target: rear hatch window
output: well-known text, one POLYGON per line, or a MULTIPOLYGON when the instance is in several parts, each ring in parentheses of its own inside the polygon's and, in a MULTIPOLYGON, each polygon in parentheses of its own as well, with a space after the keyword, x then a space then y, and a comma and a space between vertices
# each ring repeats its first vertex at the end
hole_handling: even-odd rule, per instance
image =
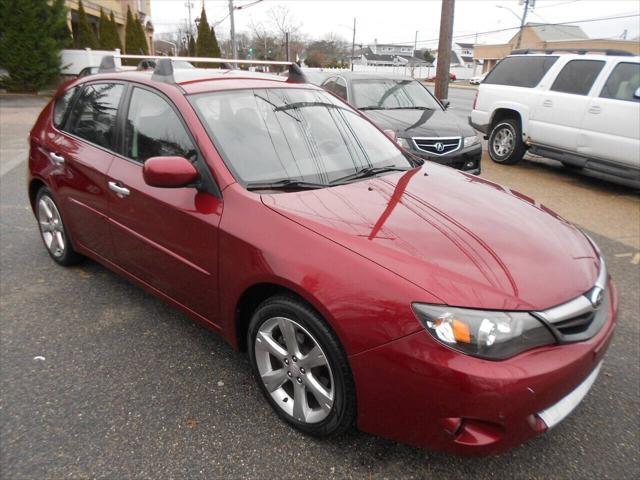
POLYGON ((532 88, 536 86, 558 58, 558 56, 514 56, 507 57, 498 63, 487 76, 483 82, 485 84, 505 85, 529 88, 532 88))

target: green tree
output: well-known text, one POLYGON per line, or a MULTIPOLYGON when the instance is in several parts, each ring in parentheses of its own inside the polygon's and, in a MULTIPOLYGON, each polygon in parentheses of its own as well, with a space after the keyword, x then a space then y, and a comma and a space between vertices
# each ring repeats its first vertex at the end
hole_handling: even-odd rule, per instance
POLYGON ((124 52, 121 41, 118 31, 117 24, 116 24, 113 11, 111 11, 110 14, 108 27, 109 35, 109 48, 110 50, 114 49, 118 49, 122 52, 124 52))
POLYGON ((100 11, 100 15, 98 27, 98 44, 100 49, 107 50, 108 48, 107 46, 109 42, 109 32, 108 28, 109 21, 101 6, 100 11))
POLYGON ((135 20, 136 28, 136 36, 137 42, 138 54, 145 55, 149 55, 149 50, 145 31, 141 21, 136 14, 135 20))
POLYGON ((0 64, 8 71, 9 77, 2 82, 9 91, 36 91, 50 85, 60 74, 60 51, 69 41, 69 37, 64 35, 61 25, 66 24, 66 10, 62 2, 54 1, 50 4, 45 0, 0 0, 0 64))
MULTIPOLYGON (((208 23, 205 9, 203 5, 198 25, 196 45, 195 52, 195 56, 200 57, 217 57, 221 54, 214 35, 212 35, 212 29, 208 23)), ((212 65, 205 63, 199 66, 205 67, 212 65)))
POLYGON ((214 52, 214 57, 219 58, 221 57, 221 52, 217 39, 213 26, 210 30, 211 32, 212 41, 213 43, 214 47, 213 54, 214 52))
POLYGON ((53 39, 60 42, 61 48, 67 48, 73 44, 73 38, 67 22, 67 10, 65 6, 65 0, 54 0, 51 4, 51 8, 48 17, 47 31, 49 31, 53 39))
MULTIPOLYGON (((139 55, 148 53, 148 49, 144 33, 143 28, 136 15, 135 19, 131 12, 130 7, 127 10, 127 17, 125 29, 125 49, 127 54, 139 55)), ((140 62, 135 59, 130 59, 125 61, 125 64, 130 65, 136 65, 140 62)))
POLYGON ((78 27, 77 38, 75 38, 75 47, 79 49, 89 48, 94 49, 98 49, 98 43, 93 29, 89 23, 81 0, 79 0, 78 15, 78 27))
POLYGON ((435 59, 435 58, 431 52, 430 50, 425 50, 423 54, 423 56, 424 60, 430 63, 433 63, 435 59))
POLYGON ((193 57, 196 56, 196 44, 194 39, 193 36, 190 36, 188 44, 188 50, 189 56, 193 57))

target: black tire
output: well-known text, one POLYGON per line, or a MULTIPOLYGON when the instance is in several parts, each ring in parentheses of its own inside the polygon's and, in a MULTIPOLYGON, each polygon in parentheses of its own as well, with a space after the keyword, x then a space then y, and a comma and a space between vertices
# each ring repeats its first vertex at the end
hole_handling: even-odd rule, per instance
MULTIPOLYGON (((35 202, 35 213, 40 233, 41 238, 48 253, 55 262, 62 266, 70 266, 75 265, 82 261, 84 257, 79 254, 74 250, 60 211, 48 188, 42 187, 37 194, 35 202), (45 236, 44 226, 42 221, 40 209, 41 202, 45 202, 49 206, 53 205, 55 209, 55 213, 59 220, 57 228, 62 238, 63 248, 55 248, 48 245, 45 236)), ((59 241, 55 240, 56 245, 59 245, 59 241)))
POLYGON ((490 134, 488 144, 489 155, 494 162, 501 164, 515 164, 522 159, 526 151, 526 147, 522 139, 521 127, 518 121, 512 118, 508 118, 499 121, 494 125, 490 134), (510 146, 499 146, 501 135, 512 139, 510 146))
MULTIPOLYGON (((336 336, 319 315, 305 303, 292 296, 278 295, 263 302, 255 311, 249 325, 247 339, 249 357, 256 380, 265 397, 279 417, 297 429, 307 434, 320 437, 338 436, 353 426, 356 415, 356 397, 353 379, 346 355, 336 336), (333 403, 327 417, 316 423, 308 423, 297 419, 291 414, 284 411, 284 403, 280 406, 268 391, 259 372, 256 356, 256 337, 262 326, 277 317, 282 317, 292 320, 312 335, 324 354, 332 373, 333 403)), ((294 378, 284 381, 282 391, 290 380, 293 388, 294 378)), ((295 400, 291 399, 292 407, 295 400)), ((282 367, 287 368, 283 362, 282 367)))

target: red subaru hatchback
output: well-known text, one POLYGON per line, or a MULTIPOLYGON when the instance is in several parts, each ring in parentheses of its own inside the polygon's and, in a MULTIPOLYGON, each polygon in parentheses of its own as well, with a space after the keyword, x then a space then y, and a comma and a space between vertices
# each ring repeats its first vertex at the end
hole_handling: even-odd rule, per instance
POLYGON ((614 329, 618 298, 598 248, 583 232, 531 198, 478 177, 413 158, 346 103, 305 81, 295 66, 289 79, 240 71, 194 69, 173 72, 170 60, 161 60, 155 72, 103 73, 75 81, 63 87, 41 114, 30 135, 28 191, 44 244, 53 260, 66 267, 87 256, 135 282, 223 336, 236 349, 247 351, 260 389, 279 417, 306 433, 325 436, 339 434, 355 424, 365 431, 421 446, 462 454, 502 452, 556 425, 582 400, 595 380, 614 329))

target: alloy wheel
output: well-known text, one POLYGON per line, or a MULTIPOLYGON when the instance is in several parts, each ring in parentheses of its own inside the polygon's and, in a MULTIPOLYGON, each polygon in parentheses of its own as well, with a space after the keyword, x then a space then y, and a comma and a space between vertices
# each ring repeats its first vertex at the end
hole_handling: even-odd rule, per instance
POLYGON ((493 150, 497 156, 502 157, 508 156, 513 150, 515 145, 515 140, 514 135, 510 128, 504 127, 499 130, 495 134, 493 139, 492 146, 493 150))
POLYGON ((265 321, 260 327, 256 335, 254 343, 255 358, 259 374, 265 387, 279 408, 299 422, 308 423, 317 423, 323 421, 332 411, 335 395, 335 386, 332 372, 328 360, 319 343, 310 332, 293 320, 283 317, 273 317, 265 321))
POLYGON ((49 251, 54 257, 59 258, 64 255, 66 248, 66 240, 62 220, 59 212, 53 200, 49 196, 45 195, 39 199, 37 213, 41 234, 44 241, 45 245, 49 251))

